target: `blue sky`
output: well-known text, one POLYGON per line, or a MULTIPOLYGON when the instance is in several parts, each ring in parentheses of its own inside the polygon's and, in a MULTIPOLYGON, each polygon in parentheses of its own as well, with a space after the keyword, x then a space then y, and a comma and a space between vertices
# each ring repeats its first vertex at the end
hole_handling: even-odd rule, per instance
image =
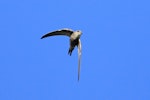
POLYGON ((0 59, 0 100, 150 100, 150 12, 149 0, 73 0, 75 1, 67 0, 4 0, 0 2, 0 10, 1 14, 0 19, 1 35, 0 44, 1 48, 0 59), (77 48, 75 48, 71 57, 68 55, 69 41, 69 37, 52 37, 41 40, 40 37, 46 33, 52 31, 63 28, 70 28, 74 30, 82 30, 83 34, 81 38, 82 44, 82 52, 81 73, 80 82, 77 81, 77 48))

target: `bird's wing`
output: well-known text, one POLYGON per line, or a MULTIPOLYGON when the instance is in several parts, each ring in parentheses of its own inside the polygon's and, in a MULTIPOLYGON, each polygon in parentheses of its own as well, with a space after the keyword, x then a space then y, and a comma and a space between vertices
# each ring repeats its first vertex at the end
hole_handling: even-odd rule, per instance
POLYGON ((81 56, 81 42, 79 38, 78 47, 78 82, 80 78, 80 68, 81 56))
POLYGON ((59 30, 51 32, 50 32, 42 36, 41 39, 51 36, 58 35, 65 35, 70 37, 70 35, 74 32, 70 29, 61 29, 63 30, 59 30))

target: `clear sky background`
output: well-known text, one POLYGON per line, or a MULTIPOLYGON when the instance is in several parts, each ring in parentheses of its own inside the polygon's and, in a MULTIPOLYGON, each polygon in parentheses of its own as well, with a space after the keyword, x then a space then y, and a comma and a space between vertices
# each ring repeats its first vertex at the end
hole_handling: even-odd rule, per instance
POLYGON ((0 35, 1 33, 0 45, 0 100, 150 100, 150 0, 71 0, 2 0, 0 3, 0 35), (79 83, 77 80, 77 68, 78 64, 77 49, 76 47, 71 57, 67 54, 69 47, 69 37, 52 37, 41 40, 41 36, 48 32, 63 28, 70 28, 74 30, 82 30, 83 34, 81 37, 82 45, 82 52, 81 75, 79 83))

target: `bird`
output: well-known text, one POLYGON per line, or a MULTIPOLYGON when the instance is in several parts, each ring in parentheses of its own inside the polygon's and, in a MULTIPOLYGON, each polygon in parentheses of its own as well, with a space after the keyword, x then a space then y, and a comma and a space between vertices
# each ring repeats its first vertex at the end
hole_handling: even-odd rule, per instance
POLYGON ((64 29, 57 30, 55 31, 49 32, 41 37, 41 39, 46 38, 52 36, 64 36, 62 35, 67 36, 70 38, 70 46, 68 52, 68 53, 71 57, 72 53, 72 52, 77 45, 78 51, 78 82, 80 78, 80 70, 81 56, 81 49, 82 51, 80 36, 81 38, 82 32, 81 30, 72 31, 74 30, 68 28, 64 28, 64 29))

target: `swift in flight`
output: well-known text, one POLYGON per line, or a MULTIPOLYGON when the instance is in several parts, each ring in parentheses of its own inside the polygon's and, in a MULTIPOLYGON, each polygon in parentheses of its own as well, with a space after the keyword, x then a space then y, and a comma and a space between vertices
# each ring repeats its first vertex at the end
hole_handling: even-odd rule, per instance
POLYGON ((51 32, 48 33, 42 36, 41 39, 51 36, 64 35, 69 37, 70 39, 70 47, 68 51, 68 54, 71 56, 73 49, 74 51, 75 46, 79 47, 78 48, 78 82, 80 78, 80 69, 81 55, 81 42, 80 37, 82 33, 80 30, 74 31, 70 29, 61 29, 63 30, 58 30, 51 32))

